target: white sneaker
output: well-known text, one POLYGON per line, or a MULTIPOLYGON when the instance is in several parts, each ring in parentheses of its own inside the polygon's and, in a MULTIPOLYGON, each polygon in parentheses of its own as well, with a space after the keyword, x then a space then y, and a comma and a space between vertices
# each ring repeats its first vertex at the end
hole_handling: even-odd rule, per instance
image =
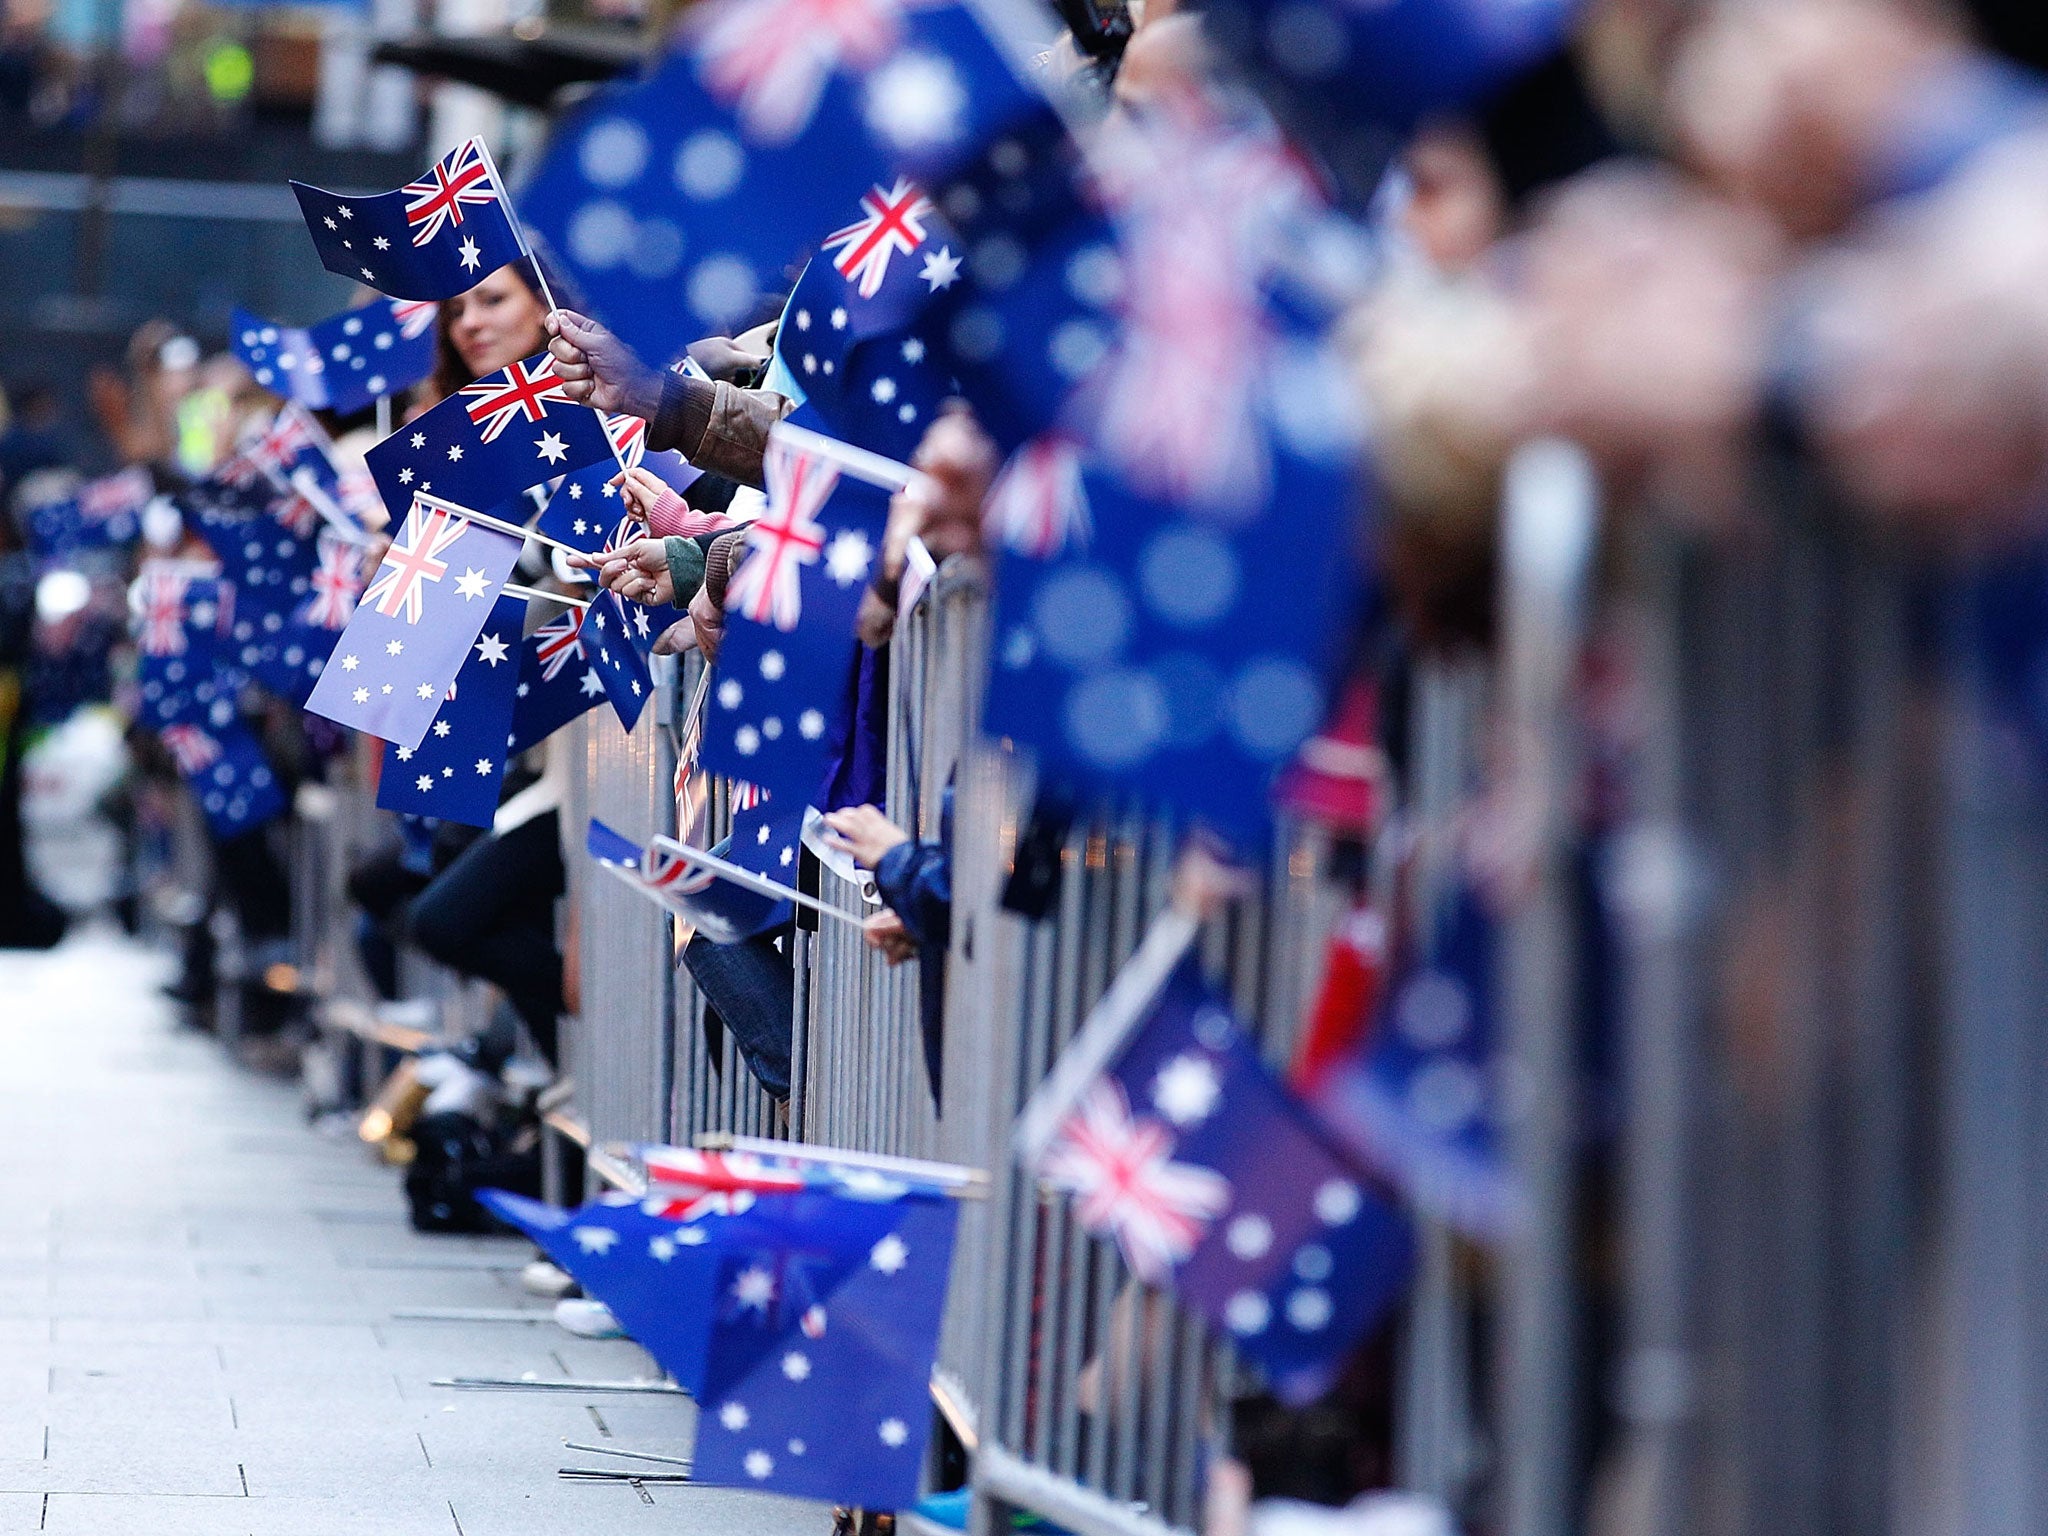
POLYGON ((536 1258, 525 1266, 521 1272, 521 1286, 530 1294, 542 1297, 557 1298, 574 1288, 576 1283, 569 1274, 545 1258, 536 1258))
POLYGON ((556 1302, 554 1312, 555 1322, 566 1331, 579 1337, 596 1339, 625 1337, 624 1332, 613 1315, 603 1303, 587 1298, 567 1298, 556 1302))

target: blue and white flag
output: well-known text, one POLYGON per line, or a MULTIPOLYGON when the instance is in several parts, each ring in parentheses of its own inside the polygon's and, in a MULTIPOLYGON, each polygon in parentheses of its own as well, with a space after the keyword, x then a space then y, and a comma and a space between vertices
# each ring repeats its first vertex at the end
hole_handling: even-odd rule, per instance
MULTIPOLYGON (((775 362, 766 385, 809 408, 833 437, 894 459, 908 459, 951 387, 951 380, 917 320, 928 288, 909 261, 898 263, 869 296, 862 278, 850 275, 829 252, 812 260, 794 288, 776 333, 775 362)), ((925 269, 942 287, 956 280, 958 262, 947 244, 926 255, 925 269)), ((882 192, 878 187, 863 203, 872 207, 882 192)), ((850 249, 843 240, 837 249, 842 255, 850 249)), ((850 264, 858 273, 861 257, 850 264)))
POLYGON ((231 347, 259 386, 313 409, 331 409, 344 416, 363 409, 379 398, 399 394, 425 378, 434 366, 436 302, 385 298, 338 314, 309 327, 284 327, 237 308, 232 314, 231 347))
POLYGON ((284 793, 251 728, 230 710, 226 724, 186 721, 164 727, 159 734, 217 838, 231 838, 276 818, 285 808, 284 793))
POLYGON ((151 472, 140 466, 133 466, 109 476, 86 482, 70 494, 27 507, 31 548, 40 559, 61 558, 83 550, 103 549, 130 543, 140 537, 140 516, 155 493, 151 472))
POLYGON ((1227 1003, 1202 978, 1192 922, 1168 917, 1156 927, 1017 1123, 1019 1150, 1038 1177, 1071 1194, 1081 1225, 1116 1242, 1133 1274, 1149 1284, 1168 1284, 1265 1372, 1279 1396, 1299 1404, 1321 1395, 1352 1345, 1387 1316, 1411 1278, 1415 1245, 1408 1220, 1379 1195, 1263 1062, 1227 1003))
POLYGON ((763 880, 785 888, 793 881, 799 855, 802 809, 776 811, 768 801, 759 800, 734 814, 731 836, 709 856, 758 879, 751 883, 734 879, 691 849, 662 838, 643 848, 594 818, 587 832, 586 848, 592 858, 691 925, 712 944, 736 943, 789 922, 792 902, 760 884, 763 880))
POLYGON ((492 509, 543 481, 593 464, 617 462, 601 413, 568 398, 548 353, 541 353, 503 368, 458 391, 368 450, 365 459, 382 499, 396 517, 410 504, 413 492, 431 492, 436 498, 479 509, 492 509))
POLYGON ((537 628, 522 641, 514 706, 507 743, 507 755, 515 757, 607 699, 602 679, 588 657, 581 632, 582 610, 569 607, 537 628))
POLYGON ((155 728, 180 723, 206 723, 219 732, 235 718, 235 701, 242 681, 232 669, 222 667, 223 636, 233 617, 233 588, 220 578, 216 567, 197 568, 192 562, 158 559, 144 562, 130 591, 131 620, 137 648, 137 677, 141 724, 155 728))
MULTIPOLYGON (((829 233, 849 225, 848 206, 864 192, 930 176, 1037 104, 963 4, 880 0, 719 0, 691 11, 684 44, 641 81, 604 88, 561 125, 524 197, 535 233, 573 274, 594 312, 647 359, 666 363, 699 337, 737 331, 763 299, 784 291, 792 265, 829 233)), ((877 227, 863 254, 871 271, 881 271, 923 241, 904 216, 922 194, 911 184, 877 227)))
POLYGON ((417 747, 426 735, 447 692, 489 618, 499 591, 510 575, 524 541, 415 498, 401 530, 360 599, 308 699, 307 708, 338 723, 404 746, 417 747))
POLYGON ((500 744, 509 737, 519 668, 519 634, 525 611, 525 598, 500 596, 429 729, 416 748, 386 742, 377 798, 379 808, 489 828, 499 803, 507 755, 500 744))
POLYGON ((843 472, 835 459, 778 432, 763 457, 768 507, 749 528, 746 554, 727 588, 725 629, 705 724, 702 761, 714 773, 746 780, 787 801, 806 802, 821 789, 839 724, 846 714, 855 648, 854 619, 883 535, 889 493, 843 472))
POLYGON ((395 191, 364 197, 342 196, 292 180, 291 184, 324 267, 395 298, 438 301, 458 296, 501 267, 529 255, 508 199, 482 140, 473 136, 436 163, 421 179, 395 191))
MULTIPOLYGON (((645 468, 679 494, 695 482, 702 474, 675 451, 646 453, 644 420, 624 414, 606 414, 603 419, 617 458, 599 462, 565 476, 555 489, 535 527, 536 531, 586 553, 594 553, 620 542, 620 526, 627 512, 614 481, 622 468, 645 468)), ((645 531, 634 523, 624 537, 640 537, 645 531)))
POLYGON ((593 667, 622 727, 630 733, 654 692, 646 647, 653 643, 644 634, 650 626, 646 609, 624 601, 610 590, 597 590, 583 616, 582 639, 587 662, 593 667), (636 637, 636 622, 642 634, 636 637))
POLYGON ((1505 1160, 1500 1119, 1503 1076, 1493 984, 1496 944, 1493 921, 1475 890, 1463 885, 1450 895, 1430 937, 1430 949, 1396 978, 1363 1052, 1330 1071, 1317 1095, 1318 1108, 1333 1128, 1401 1189, 1416 1208, 1479 1239, 1498 1239, 1512 1227, 1522 1202, 1505 1160))

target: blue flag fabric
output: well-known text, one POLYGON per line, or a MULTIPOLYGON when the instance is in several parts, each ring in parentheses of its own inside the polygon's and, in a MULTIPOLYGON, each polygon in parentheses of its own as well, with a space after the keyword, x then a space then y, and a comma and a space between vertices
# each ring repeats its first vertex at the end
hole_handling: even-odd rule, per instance
POLYGON ((692 1476, 698 1481, 875 1508, 907 1508, 917 1497, 933 1410, 929 1387, 951 1266, 957 1211, 951 1199, 909 1198, 885 1204, 809 1192, 765 1196, 722 1239, 692 1476))
POLYGON ((584 613, 582 637, 587 660, 594 670, 623 728, 631 732, 654 691, 647 652, 636 637, 636 627, 643 629, 649 625, 645 609, 623 601, 613 592, 601 589, 594 593, 590 608, 584 613))
MULTIPOLYGON (((846 225, 845 207, 866 188, 933 174, 1039 101, 1018 80, 964 6, 881 0, 823 6, 815 0, 724 0, 693 12, 689 42, 640 81, 601 91, 562 126, 524 196, 535 233, 573 274, 594 311, 646 358, 666 362, 699 337, 733 332, 764 297, 784 290, 790 268, 825 235, 846 225)), ((886 266, 914 237, 898 215, 870 247, 873 259, 886 266)))
POLYGON ((485 1189, 478 1192, 479 1201, 503 1219, 522 1230, 593 1297, 607 1306, 624 1330, 687 1392, 702 1391, 719 1254, 713 1243, 730 1217, 710 1211, 684 1221, 664 1216, 665 1202, 610 1195, 570 1211, 502 1191, 485 1189))
POLYGON ((416 748, 386 742, 377 798, 379 808, 483 827, 490 826, 498 806, 507 756, 499 744, 509 736, 519 669, 519 639, 526 599, 500 596, 429 729, 416 748))
POLYGON ((212 547, 235 591, 229 652, 243 670, 282 699, 303 706, 340 626, 309 625, 304 615, 313 608, 330 613, 343 592, 352 608, 356 550, 315 520, 298 499, 209 481, 176 499, 184 518, 212 547))
POLYGON ((240 677, 222 666, 223 632, 232 619, 233 589, 216 575, 199 574, 185 561, 153 560, 144 562, 133 588, 131 600, 138 657, 137 676, 142 724, 156 728, 183 723, 205 724, 221 732, 235 719, 240 677))
MULTIPOLYGON (((781 926, 791 919, 790 901, 747 888, 708 869, 697 867, 657 844, 644 849, 594 818, 587 831, 586 848, 592 858, 692 925, 709 943, 736 943, 781 926)), ((776 811, 764 800, 735 812, 731 836, 712 852, 738 866, 788 886, 794 880, 803 809, 776 811)))
POLYGON ((1461 886, 1448 900, 1438 919, 1429 954, 1398 977, 1362 1054, 1332 1070, 1318 1096, 1318 1107, 1332 1127, 1403 1190, 1415 1207, 1480 1239, 1497 1239, 1513 1224, 1520 1202, 1500 1147, 1498 1025, 1493 997, 1495 942, 1492 920, 1474 890, 1461 886))
POLYGON ((708 770, 759 785, 785 801, 807 802, 821 787, 848 696, 847 678, 855 656, 854 621, 886 520, 888 493, 839 472, 829 460, 775 438, 764 459, 769 505, 749 529, 747 552, 726 593, 726 628, 706 717, 702 761, 708 770))
POLYGON ((510 204, 481 139, 472 137, 448 153, 418 180, 392 192, 362 198, 339 195, 295 181, 291 184, 324 267, 397 299, 446 300, 467 291, 495 270, 528 254, 510 204))
POLYGON ((1038 1174, 1076 1197, 1078 1218, 1092 1231, 1114 1238, 1137 1277, 1168 1284, 1266 1373, 1278 1396, 1299 1404, 1322 1394, 1349 1348, 1386 1316, 1410 1281, 1414 1254, 1412 1230, 1399 1211, 1373 1192, 1330 1137, 1263 1063, 1225 1000, 1204 982, 1194 950, 1185 947, 1158 985, 1136 1005, 1136 1027, 1064 1110, 1034 1154, 1038 1174))
POLYGON ((897 460, 908 459, 952 385, 918 319, 930 282, 942 289, 957 280, 956 244, 938 243, 925 257, 925 279, 907 261, 897 262, 871 298, 864 295, 862 282, 846 277, 828 254, 811 260, 793 291, 776 332, 776 366, 766 385, 810 408, 831 436, 897 460))
POLYGON ((523 540, 415 501, 401 530, 358 603, 309 696, 307 708, 338 723, 403 746, 418 747, 492 610, 494 599, 514 568, 523 540))
POLYGON ((537 627, 521 644, 519 672, 507 745, 510 757, 523 752, 607 699, 601 677, 590 662, 580 630, 582 611, 570 607, 537 627))
POLYGON ((252 730, 230 709, 227 724, 184 722, 167 726, 159 733, 217 838, 226 839, 260 826, 284 812, 284 793, 252 730))
MULTIPOLYGON (((613 481, 623 464, 626 468, 645 468, 680 494, 701 476, 678 452, 645 453, 645 421, 622 414, 607 414, 604 423, 616 451, 617 459, 601 461, 565 476, 553 492, 535 530, 585 552, 594 553, 620 542, 625 506, 613 481)), ((634 523, 626 537, 639 537, 644 530, 634 523)))
POLYGON ((231 347, 259 386, 313 409, 331 409, 344 416, 364 409, 380 397, 402 393, 428 375, 434 364, 435 302, 386 298, 336 314, 310 327, 281 326, 238 308, 232 312, 231 347))
POLYGON ((482 511, 491 509, 542 481, 594 464, 615 462, 601 413, 569 400, 546 352, 513 363, 466 386, 368 450, 365 459, 381 496, 395 517, 408 507, 415 490, 482 511))
POLYGON ((30 543, 35 554, 42 559, 61 558, 80 551, 102 549, 131 543, 139 537, 141 512, 154 495, 154 482, 148 470, 137 466, 83 484, 72 494, 28 507, 30 543))

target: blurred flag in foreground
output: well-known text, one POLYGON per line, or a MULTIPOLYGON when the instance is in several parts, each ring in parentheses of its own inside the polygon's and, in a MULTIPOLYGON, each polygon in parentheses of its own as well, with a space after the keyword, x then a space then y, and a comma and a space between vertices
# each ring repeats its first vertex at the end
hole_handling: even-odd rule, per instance
POLYGON ((471 137, 433 165, 422 178, 395 191, 364 197, 341 196, 294 180, 291 184, 324 267, 398 299, 442 301, 467 291, 495 270, 528 254, 509 201, 482 138, 471 137))
POLYGON ((1202 979, 1192 923, 1173 915, 1158 922, 1019 1119, 1018 1150, 1039 1177, 1071 1194, 1082 1225, 1115 1241, 1138 1279, 1171 1286, 1266 1373, 1281 1397, 1300 1403, 1321 1394, 1347 1351, 1385 1316, 1409 1283, 1414 1241, 1407 1218, 1368 1188, 1355 1168, 1260 1059, 1226 1001, 1202 979))

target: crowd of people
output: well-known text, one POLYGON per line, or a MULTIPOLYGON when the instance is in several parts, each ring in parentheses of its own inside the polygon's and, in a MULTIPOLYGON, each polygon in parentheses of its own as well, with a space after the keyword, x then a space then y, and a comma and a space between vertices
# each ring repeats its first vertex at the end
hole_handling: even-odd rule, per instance
MULTIPOLYGON (((1324 382, 1369 423, 1358 452, 1374 492, 1360 507, 1298 509, 1323 524, 1331 561, 1356 542, 1368 572, 1327 691, 1328 722, 1281 778, 1283 804, 1332 834, 1357 909, 1327 951, 1337 1015, 1306 1030, 1298 1085, 1371 1033, 1373 990, 1341 968, 1431 944, 1386 896, 1387 818, 1413 765, 1399 705, 1418 656, 1489 649, 1498 636, 1503 483, 1524 444, 1562 438, 1584 450, 1603 487, 1603 588, 1627 586, 1626 550, 1648 532, 1725 550, 1757 536, 1758 476, 1795 465, 1830 524, 1894 549, 1956 587, 2037 559, 2048 456, 2048 94, 2007 15, 1916 0, 1614 0, 1587 7, 1562 42, 1490 92, 1405 124, 1359 217, 1370 275, 1349 277, 1332 335, 1346 369, 1324 382)), ((144 901, 135 881, 179 823, 179 766, 135 716, 129 593, 137 550, 39 551, 32 511, 72 492, 81 470, 142 465, 159 494, 140 519, 139 557, 211 563, 209 544, 178 518, 176 492, 217 472, 269 424, 277 404, 242 365, 156 323, 137 332, 125 368, 89 380, 90 432, 47 383, 11 386, 0 466, 0 944, 54 944, 69 917, 144 901), (112 829, 120 848, 97 883, 61 872, 84 822, 112 829)), ((561 1054, 561 1023, 594 987, 567 889, 584 830, 564 823, 570 739, 557 733, 511 763, 489 826, 395 814, 347 878, 360 963, 387 1024, 428 1023, 432 1010, 406 994, 408 948, 502 999, 489 1029, 410 1068, 408 1113, 381 1126, 410 1155, 414 1219, 429 1228, 487 1229, 471 1187, 537 1188, 532 1103, 561 1054)), ((501 267, 437 310, 433 370, 400 406, 397 427, 509 365, 545 353, 567 399, 644 423, 645 452, 679 454, 697 474, 682 489, 644 467, 612 479, 634 533, 580 556, 528 541, 516 576, 529 590, 572 598, 592 585, 665 615, 652 654, 719 658, 778 426, 796 407, 777 347, 786 291, 675 357, 639 357, 615 327, 556 298, 576 290, 544 253, 501 267)), ((862 933, 886 965, 915 965, 931 1091, 940 1093, 953 901, 951 792, 936 840, 923 840, 884 814, 891 635, 922 561, 992 567, 1011 537, 992 498, 1005 457, 971 388, 921 429, 862 593, 844 717, 814 804, 824 825, 811 852, 867 871, 879 900, 862 933)), ((284 822, 211 835, 208 885, 156 905, 184 939, 177 998, 203 1026, 226 985, 238 989, 242 1037, 299 1048, 310 1000, 296 961, 284 822), (241 953, 224 983, 210 914, 228 908, 241 953)), ((1150 0, 1105 30, 1093 11, 1039 60, 1108 184, 1151 128, 1235 101, 1237 59, 1199 12, 1150 0)), ((1382 1328, 1322 1406, 1246 1418, 1247 1494, 1341 1503, 1391 1480, 1390 1374, 1382 1328)), ((707 1011, 778 1106, 792 1096, 796 948, 787 922, 723 944, 699 930, 680 953, 707 1011)), ((371 778, 379 745, 252 686, 235 702, 284 787, 371 778)), ((1625 804, 1642 721, 1593 679, 1574 695, 1593 765, 1573 813, 1590 827, 1625 804)), ((1471 881, 1504 901, 1529 874, 1509 773, 1466 850, 1471 881)), ((1207 919, 1242 892, 1241 850, 1195 839, 1173 899, 1207 919)), ((1088 799, 1086 785, 1021 809, 1015 884, 1041 875, 1088 799)), ((2023 730, 2048 742, 2033 652, 2005 691, 2023 730)), ((367 411, 323 422, 345 473, 380 436, 367 411)), ((1200 300, 1199 252, 1187 267, 1127 270, 1122 281, 1200 300)), ((370 581, 398 531, 388 526, 362 549, 360 579, 370 581)), ((537 1259, 531 1285, 569 1296, 571 1277, 537 1259)), ((1087 408, 1126 416, 1146 403, 1081 396, 1087 408)), ((563 1315, 592 1330, 617 1326, 596 1306, 563 1315)), ((2029 598, 2048 630, 2048 585, 2029 598)))

